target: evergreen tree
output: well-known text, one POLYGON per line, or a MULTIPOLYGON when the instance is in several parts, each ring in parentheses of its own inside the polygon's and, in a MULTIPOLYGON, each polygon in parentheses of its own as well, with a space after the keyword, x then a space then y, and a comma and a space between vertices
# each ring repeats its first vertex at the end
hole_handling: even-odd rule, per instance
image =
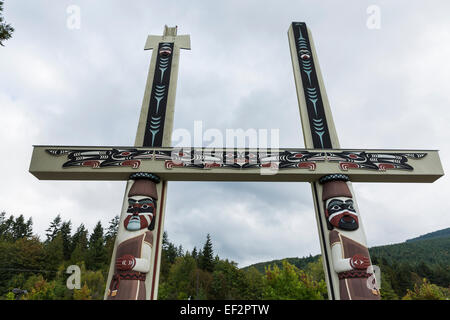
POLYGON ((179 257, 184 255, 184 250, 182 246, 183 245, 179 245, 179 247, 177 249, 177 256, 179 257))
POLYGON ((115 239, 116 235, 117 235, 119 224, 120 219, 118 215, 117 215, 112 219, 110 220, 109 225, 107 231, 105 235, 105 240, 107 241, 111 239, 115 239))
POLYGON ((84 243, 86 250, 87 248, 87 238, 88 232, 85 227, 83 223, 82 222, 73 235, 72 238, 71 247, 71 251, 73 252, 80 241, 82 239, 86 239, 86 241, 84 243))
POLYGON ((168 237, 167 232, 164 232, 163 235, 163 243, 162 241, 163 252, 165 252, 167 258, 167 262, 171 264, 173 264, 174 263, 176 258, 178 255, 178 251, 175 245, 169 241, 168 237))
POLYGON ((214 265, 213 248, 210 236, 210 234, 207 234, 207 238, 202 250, 201 255, 199 258, 199 266, 202 270, 212 272, 214 269, 214 265))
POLYGON ((13 236, 12 231, 14 224, 14 218, 12 214, 7 220, 6 217, 6 212, 1 212, 0 215, 0 239, 4 240, 5 241, 13 241, 13 236))
POLYGON ((86 263, 88 269, 95 270, 101 269, 105 267, 107 263, 108 259, 107 255, 107 251, 105 247, 105 241, 103 232, 103 228, 100 221, 96 225, 89 239, 87 259, 86 263))
POLYGON ((3 41, 11 38, 13 31, 14 33, 14 29, 10 24, 6 24, 4 21, 4 18, 2 17, 3 7, 4 1, 0 1, 0 45, 3 46, 4 46, 3 41))
POLYGON ((81 224, 77 229, 72 238, 72 246, 71 255, 70 259, 71 263, 76 264, 83 262, 85 262, 86 258, 86 255, 88 247, 88 232, 85 228, 84 224, 81 224))
POLYGON ((56 236, 60 230, 62 220, 59 214, 58 214, 50 224, 49 228, 46 231, 46 235, 47 239, 46 242, 49 242, 53 240, 56 236))
POLYGON ((32 236, 32 221, 30 217, 26 223, 23 215, 20 215, 20 216, 16 218, 12 226, 12 237, 14 241, 15 241, 22 238, 28 238, 32 236))
POLYGON ((72 252, 72 248, 71 227, 71 222, 70 220, 67 222, 63 222, 62 224, 59 232, 61 233, 63 245, 63 252, 64 258, 65 260, 69 260, 72 252))
POLYGON ((105 235, 105 244, 107 252, 108 257, 112 256, 113 251, 117 233, 118 231, 120 219, 118 215, 117 215, 112 219, 110 220, 109 225, 107 229, 107 231, 105 235))
POLYGON ((197 249, 195 246, 192 251, 192 254, 191 254, 194 259, 197 260, 198 258, 198 254, 197 249))
MULTIPOLYGON (((61 264, 62 264, 64 260, 64 256, 63 241, 62 235, 59 231, 50 242, 48 240, 45 244, 45 270, 56 271, 61 264)), ((53 275, 48 275, 51 276, 53 275)))

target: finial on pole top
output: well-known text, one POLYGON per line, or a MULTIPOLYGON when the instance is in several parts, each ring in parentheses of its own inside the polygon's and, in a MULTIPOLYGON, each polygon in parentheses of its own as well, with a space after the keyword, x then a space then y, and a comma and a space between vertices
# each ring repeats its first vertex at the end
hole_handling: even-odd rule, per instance
POLYGON ((168 27, 166 24, 164 27, 164 31, 162 36, 150 35, 148 37, 144 49, 148 50, 156 48, 160 42, 173 42, 177 48, 190 50, 190 35, 177 35, 177 30, 178 26, 172 27, 168 27))
POLYGON ((168 27, 166 24, 164 27, 164 31, 163 35, 166 36, 176 36, 177 34, 177 26, 173 27, 168 27))

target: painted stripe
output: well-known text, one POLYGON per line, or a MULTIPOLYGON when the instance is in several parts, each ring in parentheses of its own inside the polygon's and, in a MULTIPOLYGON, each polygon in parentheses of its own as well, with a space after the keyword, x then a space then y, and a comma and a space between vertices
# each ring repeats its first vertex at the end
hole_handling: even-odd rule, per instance
POLYGON ((156 60, 156 64, 153 79, 152 91, 151 91, 146 122, 146 126, 144 134, 143 146, 150 147, 161 147, 164 133, 165 118, 168 100, 170 79, 171 79, 172 64, 174 52, 174 43, 159 43, 158 54, 156 60), (170 55, 166 57, 160 55, 159 53, 163 47, 169 47, 171 51, 170 55), (161 119, 160 123, 155 123, 154 119, 161 119))
POLYGON ((332 270, 328 252, 327 251, 327 245, 324 233, 324 227, 322 222, 319 198, 318 200, 317 182, 313 182, 315 183, 311 183, 311 184, 313 188, 313 195, 317 210, 317 215, 318 215, 317 219, 320 226, 319 231, 319 236, 322 243, 323 252, 322 252, 325 259, 325 262, 327 266, 328 272, 326 272, 328 277, 329 291, 331 296, 331 300, 336 300, 332 277, 331 274, 332 270))
POLYGON ((308 33, 307 28, 305 23, 293 22, 292 25, 293 33, 295 41, 297 57, 300 73, 300 77, 303 87, 303 92, 305 99, 307 112, 309 120, 309 128, 311 133, 313 148, 323 149, 332 147, 331 139, 326 118, 318 77, 316 71, 314 59, 308 33), (308 57, 302 60, 302 57, 305 53, 308 57), (314 119, 320 119, 320 122, 314 119))
POLYGON ((156 281, 156 276, 159 272, 159 249, 160 245, 161 229, 163 218, 165 199, 165 181, 161 181, 162 185, 161 196, 160 204, 159 217, 157 227, 158 228, 157 235, 155 253, 155 258, 153 262, 154 263, 152 279, 152 287, 151 289, 150 300, 154 300, 156 299, 155 295, 156 281))

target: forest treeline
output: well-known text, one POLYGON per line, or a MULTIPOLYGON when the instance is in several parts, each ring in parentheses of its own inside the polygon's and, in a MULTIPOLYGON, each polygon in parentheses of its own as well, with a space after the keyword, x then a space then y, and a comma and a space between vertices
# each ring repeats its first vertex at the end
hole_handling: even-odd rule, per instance
MULTIPOLYGON (((119 216, 114 217, 105 228, 99 221, 91 232, 82 224, 75 229, 70 221, 63 221, 59 215, 54 218, 45 233, 45 239, 41 239, 33 233, 31 218, 27 220, 21 215, 17 217, 1 212, 0 217, 0 299, 87 299, 103 299, 110 262, 119 221, 119 216), (69 265, 78 265, 81 269, 81 289, 67 289, 66 282, 69 275, 66 271, 69 265)), ((267 264, 263 268, 255 266, 240 269, 235 262, 220 258, 214 251, 211 237, 207 233, 204 245, 190 251, 174 244, 169 239, 167 233, 164 234, 158 299, 228 299, 256 300, 265 299, 327 299, 327 291, 320 256, 288 259, 267 264)), ((372 253, 372 261, 381 268, 382 280, 382 299, 449 299, 449 272, 448 261, 438 259, 428 262, 416 257, 415 263, 395 260, 392 255, 379 255, 372 253)))

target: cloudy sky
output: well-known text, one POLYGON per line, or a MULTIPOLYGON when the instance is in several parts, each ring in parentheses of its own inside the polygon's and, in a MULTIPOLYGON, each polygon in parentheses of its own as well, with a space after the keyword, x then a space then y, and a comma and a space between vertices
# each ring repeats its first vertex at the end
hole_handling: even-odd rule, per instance
MULTIPOLYGON (((120 213, 125 182, 39 181, 28 172, 33 145, 133 145, 151 53, 143 50, 147 34, 161 35, 165 24, 178 27, 178 34, 191 34, 192 50, 181 53, 174 128, 193 131, 194 121, 203 120, 203 129, 279 129, 281 147, 304 147, 287 36, 291 21, 305 21, 312 31, 341 146, 345 148, 416 149, 439 149, 444 171, 450 166, 450 121, 450 26, 448 1, 381 1, 331 1, 157 1, 5 0, 5 20, 17 30, 0 52, 0 209, 8 213, 33 218, 35 232, 43 238, 50 221, 59 213, 64 220, 71 220, 75 228, 83 222, 91 231, 98 220, 106 227, 110 219, 120 213), (379 28, 373 28, 373 6, 379 10, 379 28), (79 9, 79 26, 73 27, 73 8, 79 9)), ((308 183, 205 183, 174 182, 169 184, 165 228, 171 241, 190 250, 203 245, 207 232, 211 235, 216 253, 243 266, 262 261, 321 253, 310 188, 308 183)), ((369 246, 390 244, 450 226, 450 216, 444 207, 450 194, 450 180, 445 176, 432 184, 398 184, 354 183, 354 187, 369 246)))

